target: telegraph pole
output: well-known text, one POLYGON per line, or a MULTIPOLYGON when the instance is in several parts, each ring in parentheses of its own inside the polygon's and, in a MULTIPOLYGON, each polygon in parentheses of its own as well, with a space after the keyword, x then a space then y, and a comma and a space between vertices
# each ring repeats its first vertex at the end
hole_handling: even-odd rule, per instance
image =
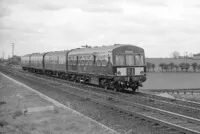
POLYGON ((186 50, 185 54, 186 52, 186 64, 187 62, 187 57, 188 59, 187 54, 188 52, 186 50))
POLYGON ((11 43, 12 45, 12 58, 14 55, 14 47, 15 43, 11 43))
POLYGON ((4 52, 3 50, 2 58, 4 59, 4 52))

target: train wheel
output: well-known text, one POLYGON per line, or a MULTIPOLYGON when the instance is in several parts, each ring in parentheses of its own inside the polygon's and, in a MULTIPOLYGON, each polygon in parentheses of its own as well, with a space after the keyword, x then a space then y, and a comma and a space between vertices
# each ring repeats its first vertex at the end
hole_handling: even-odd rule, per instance
POLYGON ((136 89, 137 88, 132 88, 132 92, 135 93, 136 89))
POLYGON ((105 90, 108 90, 109 86, 109 83, 108 82, 104 82, 103 85, 105 86, 103 86, 105 90))
POLYGON ((138 86, 134 87, 132 87, 132 90, 134 94, 135 92, 138 88, 138 86))
POLYGON ((114 90, 116 92, 118 92, 118 88, 115 87, 114 90))

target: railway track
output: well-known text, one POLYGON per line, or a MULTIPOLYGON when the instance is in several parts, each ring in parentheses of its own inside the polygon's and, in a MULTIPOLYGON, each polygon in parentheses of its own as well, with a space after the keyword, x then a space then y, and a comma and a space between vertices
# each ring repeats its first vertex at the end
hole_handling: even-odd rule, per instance
POLYGON ((160 93, 158 92, 165 93, 163 92, 171 93, 175 93, 179 94, 180 93, 185 93, 183 94, 189 93, 193 94, 196 93, 200 93, 200 88, 188 88, 184 89, 151 89, 147 90, 155 93, 160 93))
MULTIPOLYGON (((153 95, 154 94, 140 93, 140 92, 133 95, 134 94, 126 94, 118 92, 117 93, 113 91, 107 90, 97 87, 85 85, 78 83, 71 82, 63 80, 53 78, 49 77, 45 77, 45 79, 50 79, 50 84, 51 82, 52 81, 56 82, 55 81, 59 82, 57 84, 61 83, 65 86, 67 86, 71 85, 74 86, 81 87, 81 89, 93 91, 103 94, 107 95, 109 94, 114 96, 111 97, 115 97, 117 95, 119 98, 124 99, 131 102, 134 102, 149 106, 155 107, 160 109, 169 111, 173 112, 187 116, 200 119, 200 103, 191 102, 187 101, 180 100, 167 98, 159 96, 153 95), (66 84, 67 82, 67 85, 66 84)), ((128 92, 131 93, 133 92, 128 92)))
MULTIPOLYGON (((133 101, 133 99, 130 100, 130 95, 106 91, 101 90, 101 91, 96 92, 96 90, 94 91, 82 89, 83 88, 90 87, 92 86, 88 86, 84 87, 82 84, 72 83, 67 83, 62 80, 58 80, 58 81, 52 78, 51 77, 49 81, 44 78, 39 78, 35 76, 30 76, 26 78, 31 80, 35 79, 39 79, 57 87, 62 90, 73 95, 78 96, 82 98, 87 101, 91 101, 114 109, 118 111, 123 112, 135 117, 136 118, 140 118, 151 123, 152 124, 154 124, 156 128, 162 128, 169 132, 174 133, 200 133, 200 120, 187 116, 186 116, 172 112, 165 110, 146 105, 133 101), (70 84, 72 89, 74 90, 69 90, 62 87, 64 86, 68 86, 69 88, 69 84, 70 84), (76 85, 76 87, 73 86, 76 85)), ((20 75, 24 77, 27 77, 22 72, 15 72, 15 75, 20 75)), ((144 95, 143 94, 143 98, 141 94, 137 94, 133 97, 137 98, 139 97, 145 99, 144 95)), ((187 107, 189 110, 189 108, 193 110, 198 110, 200 109, 195 109, 192 107, 187 107)), ((186 109, 186 106, 182 106, 180 107, 185 107, 186 109)), ((156 101, 160 101, 158 100, 153 100, 156 101)), ((94 87, 97 89, 99 88, 94 87)))
POLYGON ((191 117, 195 118, 200 119, 200 103, 190 102, 192 101, 186 101, 174 99, 167 98, 154 95, 142 93, 138 93, 131 97, 130 95, 124 95, 126 99, 127 100, 132 101, 145 105, 161 109, 180 114, 191 117))
MULTIPOLYGON (((118 92, 118 93, 111 91, 102 89, 102 88, 91 86, 85 85, 78 83, 71 82, 67 81, 67 85, 65 80, 62 80, 49 77, 45 78, 46 79, 50 79, 50 83, 51 81, 51 80, 55 82, 55 81, 60 82, 56 84, 62 83, 65 86, 68 86, 70 83, 72 86, 76 86, 81 87, 81 89, 93 91, 94 91, 94 88, 97 93, 98 92, 102 94, 102 93, 106 95, 110 94, 111 95, 117 95, 119 98, 124 99, 128 101, 140 103, 141 104, 150 106, 169 111, 181 114, 195 118, 196 118, 200 119, 200 103, 191 102, 187 101, 180 100, 167 98, 158 96, 156 95, 144 93, 139 92, 139 93, 134 94, 134 96, 133 98, 133 94, 126 94, 118 92)), ((111 96, 114 97, 116 96, 111 96)), ((130 93, 132 93, 131 91, 130 93)))
POLYGON ((186 106, 197 109, 200 109, 200 103, 199 102, 189 101, 184 100, 184 101, 180 99, 175 98, 177 99, 166 98, 168 97, 163 97, 153 94, 149 92, 148 93, 146 92, 140 92, 140 96, 144 97, 148 97, 149 99, 153 99, 163 101, 172 102, 176 104, 186 106))

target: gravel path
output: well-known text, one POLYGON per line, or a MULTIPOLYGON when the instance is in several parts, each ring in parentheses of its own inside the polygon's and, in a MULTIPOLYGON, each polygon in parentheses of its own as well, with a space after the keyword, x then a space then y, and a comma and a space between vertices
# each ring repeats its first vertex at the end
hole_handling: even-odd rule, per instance
POLYGON ((78 114, 73 111, 69 109, 63 109, 52 103, 42 98, 36 93, 29 90, 28 89, 13 82, 4 77, 0 73, 0 134, 11 134, 9 133, 18 134, 31 134, 35 133, 40 134, 67 134, 81 134, 79 133, 88 134, 88 133, 95 134, 103 134, 101 133, 110 134, 116 134, 116 132, 102 125, 91 120, 80 114, 78 114))

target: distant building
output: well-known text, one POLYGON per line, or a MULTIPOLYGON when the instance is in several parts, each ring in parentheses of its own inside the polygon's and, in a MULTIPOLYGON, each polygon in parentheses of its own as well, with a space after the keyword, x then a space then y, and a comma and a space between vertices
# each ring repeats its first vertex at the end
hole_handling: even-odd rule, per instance
POLYGON ((179 56, 178 59, 193 59, 193 56, 192 56, 186 55, 188 56, 179 56))
POLYGON ((178 56, 178 59, 185 59, 185 56, 178 56))
POLYGON ((1 58, 0 57, 0 62, 2 62, 7 61, 5 59, 1 58))
POLYGON ((196 54, 193 54, 193 59, 196 60, 200 60, 200 53, 196 54))

